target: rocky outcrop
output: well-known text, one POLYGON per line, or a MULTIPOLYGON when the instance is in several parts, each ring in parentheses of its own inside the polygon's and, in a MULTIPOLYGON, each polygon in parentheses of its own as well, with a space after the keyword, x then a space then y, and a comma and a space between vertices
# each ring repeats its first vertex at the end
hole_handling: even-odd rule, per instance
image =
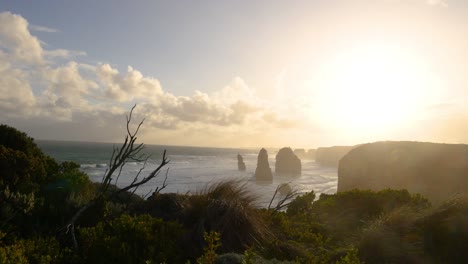
POLYGON ((386 188, 397 189, 406 189, 412 193, 419 193, 428 198, 434 203, 438 203, 449 198, 455 194, 467 192, 468 188, 468 145, 458 144, 445 144, 414 142, 379 142, 362 145, 352 150, 340 160, 338 172, 338 192, 354 189, 362 189, 381 190, 386 188))
POLYGON ((315 160, 321 165, 323 166, 334 167, 338 167, 339 162, 341 158, 345 155, 351 150, 357 146, 334 146, 332 147, 322 147, 317 149, 316 154, 315 160))
POLYGON ((262 148, 259 153, 257 163, 257 167, 255 171, 255 176, 256 180, 269 181, 271 181, 273 177, 272 178, 272 173, 269 164, 267 151, 263 148, 262 148))
POLYGON ((241 155, 239 154, 237 154, 238 166, 238 170, 240 171, 244 171, 246 170, 246 166, 241 155))
POLYGON ((285 196, 291 193, 292 191, 292 190, 291 186, 287 183, 284 183, 278 186, 278 193, 283 196, 285 196))
POLYGON ((280 149, 277 155, 276 154, 275 173, 279 174, 291 176, 296 176, 301 174, 302 167, 301 165, 301 161, 294 153, 291 148, 287 147, 280 149))
POLYGON ((306 151, 305 149, 296 149, 295 148, 294 153, 298 158, 303 159, 309 159, 314 160, 315 158, 315 154, 316 150, 314 149, 310 149, 306 151))

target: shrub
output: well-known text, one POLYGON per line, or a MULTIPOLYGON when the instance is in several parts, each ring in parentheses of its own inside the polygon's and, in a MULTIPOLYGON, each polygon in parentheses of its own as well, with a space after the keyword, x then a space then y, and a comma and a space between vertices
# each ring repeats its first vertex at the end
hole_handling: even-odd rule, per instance
POLYGON ((420 229, 415 222, 423 212, 407 206, 394 209, 390 212, 385 213, 373 221, 363 230, 360 241, 358 244, 359 250, 359 254, 366 263, 380 263, 384 260, 390 263, 424 263, 424 255, 421 247, 422 243, 422 238, 420 229))
POLYGON ((431 256, 437 263, 468 263, 468 253, 467 249, 468 237, 468 196, 460 196, 449 200, 437 207, 431 210, 423 217, 418 220, 416 225, 421 226, 423 232, 424 250, 428 256, 431 256))
POLYGON ((25 153, 28 156, 43 156, 42 152, 38 146, 34 142, 33 138, 27 136, 27 134, 7 125, 1 124, 0 127, 0 146, 1 146, 25 153))
POLYGON ((42 236, 44 237, 36 237, 29 239, 14 240, 12 244, 6 245, 0 242, 0 263, 45 263, 43 264, 52 263, 63 263, 73 261, 71 251, 67 249, 62 249, 56 239, 52 237, 42 236))
POLYGON ((367 225, 374 219, 384 213, 390 212, 392 210, 406 205, 417 209, 428 208, 430 204, 427 199, 423 198, 419 195, 412 195, 406 190, 392 190, 388 189, 377 192, 366 190, 356 190, 338 193, 331 195, 322 194, 319 200, 313 203, 311 210, 317 217, 320 222, 324 223, 326 228, 335 239, 343 241, 351 238, 355 238, 356 234, 363 227, 367 225))
POLYGON ((204 239, 206 243, 206 246, 205 246, 203 251, 203 255, 198 258, 197 261, 198 264, 214 264, 218 256, 217 252, 216 252, 221 245, 220 241, 220 234, 216 232, 212 231, 208 232, 210 233, 205 232, 204 235, 204 239))
POLYGON ((313 203, 315 199, 315 194, 313 191, 306 193, 295 198, 288 206, 286 211, 289 216, 291 216, 305 213, 310 212, 313 203))
POLYGON ((173 222, 164 222, 163 220, 154 218, 148 215, 130 216, 125 214, 107 223, 103 222, 98 223, 95 227, 83 228, 79 228, 80 244, 82 248, 83 261, 87 263, 144 263, 147 261, 157 263, 182 263, 182 253, 178 245, 178 239, 181 235, 182 229, 180 225, 173 222))

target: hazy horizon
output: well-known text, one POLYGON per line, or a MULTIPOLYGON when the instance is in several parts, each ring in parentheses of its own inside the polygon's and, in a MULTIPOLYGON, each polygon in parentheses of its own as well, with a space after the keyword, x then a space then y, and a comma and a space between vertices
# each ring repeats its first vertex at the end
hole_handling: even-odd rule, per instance
POLYGON ((0 122, 18 128, 37 140, 50 140, 119 143, 125 135, 125 116, 136 103, 134 123, 146 118, 138 138, 141 143, 156 145, 234 148, 285 147, 310 149, 324 146, 351 145, 386 140, 398 140, 468 144, 468 30, 468 2, 461 0, 428 0, 226 1, 169 2, 149 1, 130 2, 112 1, 90 1, 66 2, 49 0, 40 2, 12 1, 0 3, 0 122))

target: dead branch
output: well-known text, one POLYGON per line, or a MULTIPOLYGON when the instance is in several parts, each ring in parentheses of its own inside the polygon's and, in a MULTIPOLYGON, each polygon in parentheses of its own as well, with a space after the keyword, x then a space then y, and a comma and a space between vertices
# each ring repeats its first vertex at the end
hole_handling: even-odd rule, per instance
MULTIPOLYGON (((298 190, 294 188, 294 189, 289 192, 280 199, 277 203, 274 209, 277 211, 278 211, 289 205, 295 197, 299 194, 298 190)), ((277 186, 277 187, 268 206, 268 209, 271 209, 271 206, 274 200, 278 193, 280 188, 281 188, 282 184, 281 184, 277 186)))
MULTIPOLYGON (((136 144, 137 136, 139 130, 142 125, 144 120, 141 121, 133 132, 130 127, 132 118, 133 111, 137 105, 134 105, 131 109, 129 115, 126 116, 126 133, 124 141, 120 147, 114 147, 112 154, 110 158, 108 167, 105 172, 102 180, 100 188, 94 199, 82 207, 71 217, 66 226, 60 230, 66 230, 66 234, 70 234, 75 250, 78 250, 78 244, 75 233, 75 224, 82 214, 88 209, 98 203, 98 201, 109 200, 121 193, 128 191, 133 189, 133 193, 141 186, 158 176, 162 168, 168 164, 169 160, 166 155, 166 150, 163 151, 163 156, 160 163, 157 168, 152 171, 146 176, 141 179, 139 177, 146 165, 149 156, 140 153, 144 147, 144 143, 136 144), (116 177, 114 183, 116 186, 124 167, 128 161, 144 162, 144 164, 135 176, 130 184, 120 189, 113 190, 112 193, 108 192, 114 176, 116 177)), ((160 188, 156 188, 156 192, 159 192, 167 186, 166 183, 168 171, 167 169, 163 184, 160 188)))

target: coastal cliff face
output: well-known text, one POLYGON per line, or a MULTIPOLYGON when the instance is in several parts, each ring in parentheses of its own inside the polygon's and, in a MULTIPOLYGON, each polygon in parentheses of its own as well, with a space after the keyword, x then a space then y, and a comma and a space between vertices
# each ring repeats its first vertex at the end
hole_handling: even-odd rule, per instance
POLYGON ((275 171, 277 174, 281 174, 291 176, 296 176, 301 175, 302 165, 301 166, 301 161, 294 153, 291 148, 286 147, 281 149, 280 149, 277 155, 276 156, 275 171))
POLYGON ((412 193, 419 193, 429 199, 434 203, 438 203, 451 197, 456 194, 468 192, 468 145, 456 144, 445 144, 414 142, 377 142, 359 146, 352 150, 341 159, 338 170, 338 192, 356 189, 363 189, 380 190, 388 188, 395 189, 406 189, 412 193))
POLYGON ((331 147, 321 147, 316 150, 315 157, 316 162, 320 163, 320 165, 325 166, 334 167, 338 167, 339 162, 342 157, 343 157, 356 146, 335 146, 331 147))

